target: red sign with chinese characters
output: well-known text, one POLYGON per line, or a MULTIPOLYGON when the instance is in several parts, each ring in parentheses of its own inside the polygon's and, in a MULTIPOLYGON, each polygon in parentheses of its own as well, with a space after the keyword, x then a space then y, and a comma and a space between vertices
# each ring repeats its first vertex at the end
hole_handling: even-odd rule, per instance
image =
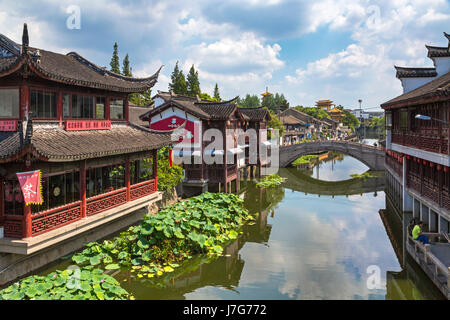
POLYGON ((0 120, 0 131, 17 131, 18 120, 0 120))
POLYGON ((65 127, 66 131, 92 130, 104 130, 111 129, 111 121, 109 120, 66 120, 66 125, 65 127))
POLYGON ((34 171, 21 173, 17 173, 18 180, 22 190, 25 205, 34 204, 42 204, 41 185, 41 173, 39 169, 38 171, 34 171))
POLYGON ((199 123, 184 119, 174 115, 161 120, 150 124, 150 129, 158 131, 170 131, 175 129, 179 127, 184 124, 184 129, 178 141, 178 142, 199 143, 199 135, 201 135, 199 123))

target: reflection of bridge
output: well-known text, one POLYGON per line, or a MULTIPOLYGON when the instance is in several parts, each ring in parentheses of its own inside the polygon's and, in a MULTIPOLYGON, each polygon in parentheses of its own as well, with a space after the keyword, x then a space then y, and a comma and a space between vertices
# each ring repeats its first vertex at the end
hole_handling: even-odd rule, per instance
POLYGON ((355 178, 342 181, 325 181, 316 179, 309 176, 300 170, 294 170, 280 169, 278 173, 280 176, 288 179, 284 185, 287 188, 293 190, 310 194, 315 194, 333 196, 350 195, 368 193, 373 192, 384 191, 385 185, 385 180, 384 173, 378 172, 372 172, 374 177, 365 179, 359 178, 355 178))
POLYGON ((351 142, 331 141, 320 142, 302 143, 288 146, 280 147, 279 152, 280 157, 279 164, 280 167, 286 167, 302 155, 313 154, 321 152, 330 151, 342 153, 353 157, 365 164, 372 170, 379 171, 385 170, 384 164, 385 162, 385 152, 382 150, 375 147, 363 144, 351 142))

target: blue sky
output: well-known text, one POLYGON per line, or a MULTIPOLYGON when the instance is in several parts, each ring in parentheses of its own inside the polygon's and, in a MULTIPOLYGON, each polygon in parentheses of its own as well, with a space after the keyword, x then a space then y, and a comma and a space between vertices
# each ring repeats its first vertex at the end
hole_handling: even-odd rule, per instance
POLYGON ((402 90, 399 80, 395 78, 394 64, 404 66, 432 66, 432 62, 426 56, 425 44, 443 46, 448 45, 442 31, 450 32, 450 0, 318 0, 312 1, 300 0, 204 0, 192 1, 164 0, 158 1, 82 0, 78 1, 38 0, 19 1, 0 0, 0 33, 20 42, 23 23, 28 22, 31 46, 63 53, 75 51, 99 65, 109 67, 113 44, 118 41, 120 59, 129 54, 135 76, 143 77, 154 73, 161 65, 165 65, 155 90, 166 90, 174 64, 178 60, 186 73, 193 63, 199 71, 202 91, 211 93, 217 81, 223 98, 229 98, 248 93, 260 95, 268 85, 269 91, 284 93, 291 105, 312 106, 317 99, 329 99, 348 108, 358 108, 357 99, 363 99, 363 108, 378 108, 380 104, 400 94, 402 90), (70 15, 67 10, 72 4, 80 8, 81 26, 80 30, 67 28, 66 22, 70 15))

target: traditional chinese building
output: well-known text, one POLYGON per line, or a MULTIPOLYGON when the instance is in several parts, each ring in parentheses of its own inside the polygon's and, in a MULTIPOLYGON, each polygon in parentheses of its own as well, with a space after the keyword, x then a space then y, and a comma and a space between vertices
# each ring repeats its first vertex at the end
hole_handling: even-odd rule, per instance
POLYGON ((240 140, 241 133, 249 129, 254 129, 256 133, 257 145, 254 150, 257 162, 252 164, 251 168, 255 167, 260 168, 265 165, 258 156, 262 148, 268 146, 266 130, 269 113, 263 108, 248 109, 238 108, 234 99, 229 101, 215 102, 201 99, 197 97, 189 97, 166 92, 160 92, 153 98, 155 102, 154 109, 141 116, 141 120, 149 121, 150 130, 164 132, 178 128, 183 130, 182 136, 174 148, 174 155, 176 162, 182 162, 185 173, 184 189, 193 188, 206 191, 207 186, 212 184, 224 187, 225 192, 230 191, 231 182, 235 181, 235 188, 239 187, 239 171, 249 164, 250 153, 253 149, 249 144, 249 137, 244 137, 240 140), (205 135, 209 129, 215 129, 221 136, 220 146, 216 148, 208 148, 210 141, 205 135), (207 155, 218 159, 220 163, 208 163, 204 161, 207 155))
POLYGON ((329 100, 320 100, 316 102, 316 107, 319 108, 320 108, 326 111, 330 111, 332 104, 333 106, 333 101, 329 100))
POLYGON ((388 172, 388 179, 393 186, 393 190, 398 190, 402 200, 401 206, 404 213, 409 213, 425 222, 427 231, 449 233, 450 227, 450 175, 449 171, 450 161, 449 141, 450 101, 450 35, 444 34, 449 41, 449 45, 444 47, 428 47, 428 56, 434 63, 435 68, 411 68, 397 67, 397 76, 402 82, 404 90, 403 94, 381 105, 386 114, 386 125, 387 133, 386 146, 387 150, 386 165, 388 172))
POLYGON ((156 83, 159 71, 147 78, 137 79, 116 74, 94 64, 75 52, 61 54, 29 46, 28 30, 25 24, 21 45, 0 34, 0 226, 4 232, 4 239, 0 239, 0 252, 29 254, 59 242, 122 218, 162 197, 157 191, 157 149, 171 143, 169 134, 152 132, 129 122, 128 94, 146 91, 156 83), (43 201, 41 205, 25 205, 23 196, 16 173, 40 170, 42 174, 42 193, 43 201), (18 242, 13 239, 25 239, 18 242))
POLYGON ((343 118, 345 117, 345 113, 340 109, 336 107, 328 111, 329 116, 330 114, 331 119, 337 122, 337 123, 341 123, 343 118))
POLYGON ((307 123, 291 115, 288 115, 284 117, 279 118, 283 124, 285 128, 283 140, 283 145, 290 145, 298 143, 304 139, 311 138, 311 131, 310 126, 307 126, 307 123))

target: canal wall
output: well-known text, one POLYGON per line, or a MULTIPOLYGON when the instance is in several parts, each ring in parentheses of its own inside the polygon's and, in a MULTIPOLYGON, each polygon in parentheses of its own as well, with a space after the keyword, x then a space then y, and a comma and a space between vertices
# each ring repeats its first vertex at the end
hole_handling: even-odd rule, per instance
POLYGON ((174 203, 180 200, 175 189, 170 193, 161 193, 159 197, 149 203, 142 208, 126 213, 119 218, 100 225, 97 227, 81 233, 75 236, 47 247, 46 248, 27 255, 12 253, 0 253, 0 286, 4 286, 10 283, 39 270, 59 259, 83 248, 86 243, 107 238, 116 233, 126 229, 130 226, 139 222, 147 214, 156 214, 160 208, 174 203))

